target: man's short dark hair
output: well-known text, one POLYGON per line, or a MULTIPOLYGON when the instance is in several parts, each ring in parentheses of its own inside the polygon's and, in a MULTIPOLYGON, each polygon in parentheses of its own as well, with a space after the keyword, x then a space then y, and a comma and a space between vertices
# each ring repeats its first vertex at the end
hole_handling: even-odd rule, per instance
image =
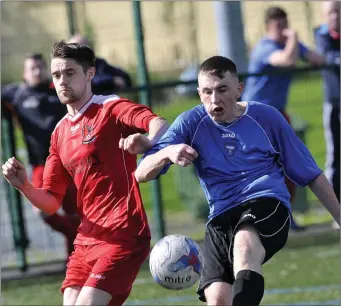
POLYGON ((265 15, 265 24, 268 24, 270 20, 285 19, 287 18, 287 14, 281 7, 273 6, 275 7, 270 7, 266 10, 265 15))
POLYGON ((234 62, 228 58, 221 56, 214 56, 209 58, 202 63, 200 67, 199 73, 207 73, 216 76, 220 78, 223 78, 225 73, 229 72, 234 75, 237 76, 238 74, 236 66, 234 62))
POLYGON ((55 43, 52 48, 52 58, 73 59, 78 64, 83 67, 83 70, 86 71, 91 67, 95 67, 95 55, 93 50, 89 46, 81 44, 75 43, 67 43, 63 40, 55 43))
POLYGON ((36 60, 37 61, 41 61, 46 67, 46 62, 44 56, 40 53, 30 53, 26 54, 26 55, 24 59, 26 61, 28 59, 36 60))

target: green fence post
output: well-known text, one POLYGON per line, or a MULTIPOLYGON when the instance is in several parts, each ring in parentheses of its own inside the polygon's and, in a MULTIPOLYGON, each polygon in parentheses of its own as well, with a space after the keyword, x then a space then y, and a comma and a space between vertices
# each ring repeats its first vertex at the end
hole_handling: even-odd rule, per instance
MULTIPOLYGON (((24 220, 20 193, 13 187, 11 187, 6 181, 5 187, 9 210, 11 219, 12 229, 14 244, 16 249, 19 266, 22 271, 26 271, 28 267, 26 255, 26 249, 28 245, 28 240, 24 220)), ((2 107, 1 134, 2 155, 2 159, 3 163, 9 158, 15 155, 15 148, 14 131, 13 124, 10 112, 4 107, 2 107)))
MULTIPOLYGON (((143 28, 141 14, 140 1, 132 1, 134 20, 135 33, 137 41, 136 45, 137 49, 138 69, 138 77, 139 85, 146 87, 139 91, 140 103, 151 107, 151 91, 149 87, 149 82, 148 71, 146 62, 145 58, 144 43, 143 28)), ((165 230, 163 213, 161 191, 159 178, 151 182, 152 192, 152 200, 153 204, 154 214, 156 229, 156 236, 157 240, 158 240, 165 236, 165 230)))

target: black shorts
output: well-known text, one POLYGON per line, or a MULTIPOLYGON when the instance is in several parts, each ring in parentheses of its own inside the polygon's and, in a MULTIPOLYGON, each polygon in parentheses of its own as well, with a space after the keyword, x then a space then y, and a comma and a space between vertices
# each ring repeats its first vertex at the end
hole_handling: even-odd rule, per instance
POLYGON ((234 283, 233 264, 233 239, 239 227, 243 224, 253 224, 258 231, 260 238, 266 253, 263 263, 267 262, 272 256, 282 248, 286 243, 290 226, 290 213, 287 207, 278 200, 273 198, 257 198, 239 205, 216 217, 211 221, 207 225, 203 249, 204 265, 197 292, 201 301, 205 301, 204 290, 206 287, 215 282, 226 282, 230 284, 234 283))

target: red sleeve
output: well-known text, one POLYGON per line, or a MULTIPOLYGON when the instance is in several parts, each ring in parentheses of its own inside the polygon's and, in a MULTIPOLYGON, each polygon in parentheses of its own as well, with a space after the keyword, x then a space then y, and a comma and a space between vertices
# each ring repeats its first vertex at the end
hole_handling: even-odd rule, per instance
POLYGON ((43 188, 52 194, 56 198, 59 203, 61 203, 65 195, 68 184, 68 174, 65 169, 63 165, 59 155, 55 147, 55 143, 54 139, 55 137, 55 133, 53 133, 51 139, 51 143, 49 151, 50 153, 48 157, 44 168, 43 183, 43 188))
POLYGON ((149 124, 152 119, 160 117, 152 112, 150 108, 144 105, 134 103, 128 100, 123 99, 116 102, 112 110, 112 114, 116 119, 118 121, 131 128, 143 131, 144 132, 149 132, 149 124))

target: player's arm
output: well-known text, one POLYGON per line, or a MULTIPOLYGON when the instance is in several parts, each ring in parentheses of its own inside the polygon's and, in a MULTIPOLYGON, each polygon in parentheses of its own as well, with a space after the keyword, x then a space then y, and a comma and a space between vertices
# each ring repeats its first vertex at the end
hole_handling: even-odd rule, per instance
POLYGON ((130 135, 123 135, 119 142, 119 147, 127 151, 132 154, 143 154, 155 144, 167 130, 169 126, 166 120, 153 113, 149 107, 134 103, 128 100, 120 100, 113 108, 113 114, 115 118, 129 129, 130 135), (148 136, 144 134, 148 132, 148 136))
POLYGON ((156 153, 146 156, 139 164, 138 168, 135 172, 135 177, 138 182, 141 183, 147 182, 156 178, 161 172, 166 165, 170 163, 177 164, 182 167, 186 167, 191 164, 198 157, 198 153, 194 149, 188 145, 184 144, 177 144, 175 145, 170 145, 162 149, 156 153))
POLYGON ((53 214, 60 208, 60 204, 56 198, 47 191, 43 189, 39 188, 35 188, 28 180, 27 173, 25 168, 23 164, 13 157, 8 159, 4 165, 2 165, 2 171, 5 178, 8 182, 18 190, 36 207, 44 212, 48 214, 53 214))
POLYGON ((317 52, 313 50, 309 49, 305 55, 304 56, 307 62, 314 66, 320 66, 324 64, 325 62, 325 57, 320 54, 317 52))
POLYGON ((164 119, 160 117, 155 117, 149 122, 148 135, 147 137, 150 143, 149 142, 150 147, 148 149, 157 143, 165 133, 168 130, 169 126, 168 122, 164 119))
POLYGON ((282 32, 287 38, 286 45, 285 43, 285 48, 282 50, 277 50, 275 51, 269 56, 268 61, 272 66, 284 67, 293 66, 295 65, 297 60, 299 56, 298 37, 297 32, 291 29, 286 29, 282 32))
POLYGON ((309 186, 312 191, 331 214, 335 220, 339 223, 340 209, 336 196, 331 186, 322 171, 317 165, 309 150, 295 134, 293 129, 289 125, 282 115, 277 110, 273 109, 271 114, 267 114, 271 119, 271 127, 270 138, 279 154, 279 163, 283 166, 285 174, 295 183, 300 187, 309 186))
POLYGON ((319 200, 322 204, 329 212, 337 223, 340 225, 340 203, 339 203, 332 187, 327 179, 323 173, 316 178, 308 185, 309 187, 319 200))

